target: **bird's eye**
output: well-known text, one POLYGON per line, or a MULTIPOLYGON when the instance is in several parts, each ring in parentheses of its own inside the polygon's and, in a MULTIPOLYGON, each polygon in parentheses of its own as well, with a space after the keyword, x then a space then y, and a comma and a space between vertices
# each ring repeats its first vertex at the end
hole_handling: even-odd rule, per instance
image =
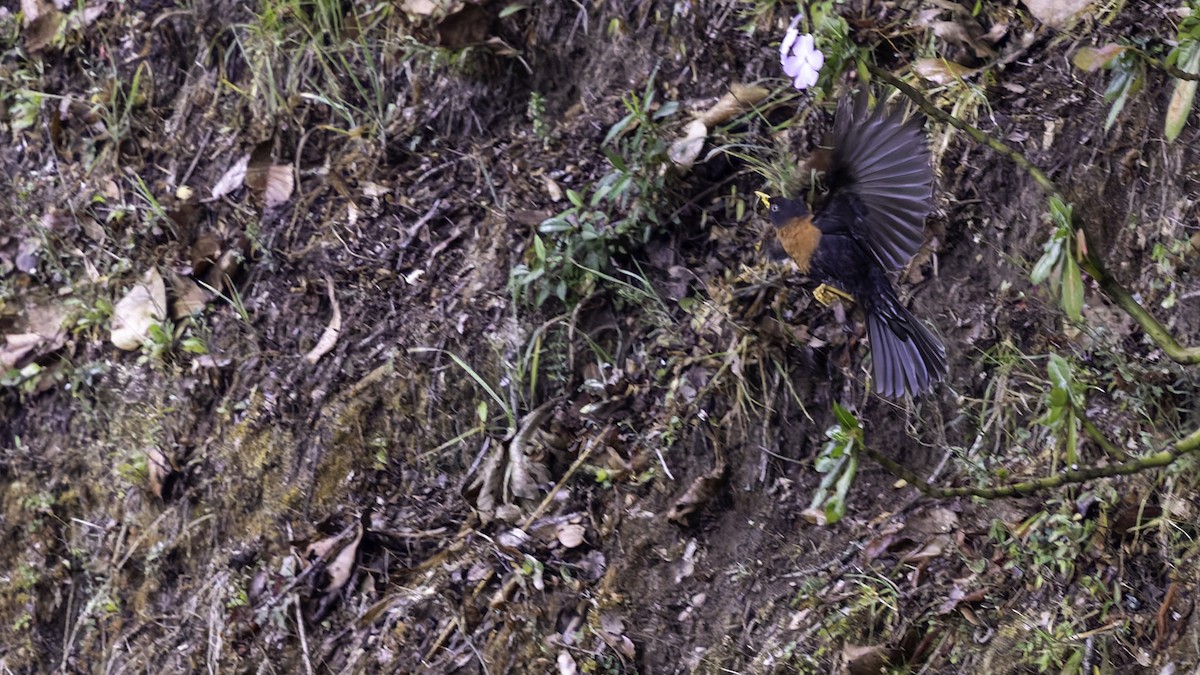
POLYGON ((779 208, 779 204, 774 204, 770 206, 770 210, 773 212, 778 212, 779 208))

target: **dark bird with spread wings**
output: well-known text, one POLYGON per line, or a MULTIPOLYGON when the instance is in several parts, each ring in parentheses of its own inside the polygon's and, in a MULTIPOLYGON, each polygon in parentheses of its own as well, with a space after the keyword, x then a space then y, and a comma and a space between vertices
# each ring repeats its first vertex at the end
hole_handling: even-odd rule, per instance
POLYGON ((907 265, 923 243, 925 218, 931 210, 933 177, 930 154, 920 118, 907 119, 903 111, 879 105, 871 112, 865 95, 840 101, 834 127, 831 157, 826 177, 830 195, 815 217, 804 201, 762 195, 781 246, 803 272, 822 285, 813 294, 827 305, 835 294, 856 301, 864 310, 873 360, 873 379, 876 393, 892 398, 922 394, 947 375, 945 346, 899 299, 887 273, 907 265))

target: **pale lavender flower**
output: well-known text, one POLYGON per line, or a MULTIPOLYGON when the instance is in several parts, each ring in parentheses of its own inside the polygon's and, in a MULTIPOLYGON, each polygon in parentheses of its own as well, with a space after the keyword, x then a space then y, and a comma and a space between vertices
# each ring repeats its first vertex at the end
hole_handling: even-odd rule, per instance
POLYGON ((795 88, 803 90, 816 84, 819 72, 824 62, 824 55, 816 49, 812 34, 799 34, 797 27, 801 18, 798 14, 792 21, 783 39, 780 49, 780 61, 784 71, 793 81, 795 88))

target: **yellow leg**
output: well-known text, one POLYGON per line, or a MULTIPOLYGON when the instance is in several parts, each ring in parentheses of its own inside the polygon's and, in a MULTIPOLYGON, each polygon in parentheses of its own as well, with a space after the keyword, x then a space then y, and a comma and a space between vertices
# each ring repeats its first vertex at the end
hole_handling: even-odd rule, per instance
POLYGON ((853 303, 854 299, 852 295, 840 289, 824 284, 822 284, 813 291, 814 298, 823 305, 830 306, 836 299, 840 298, 848 302, 853 303))

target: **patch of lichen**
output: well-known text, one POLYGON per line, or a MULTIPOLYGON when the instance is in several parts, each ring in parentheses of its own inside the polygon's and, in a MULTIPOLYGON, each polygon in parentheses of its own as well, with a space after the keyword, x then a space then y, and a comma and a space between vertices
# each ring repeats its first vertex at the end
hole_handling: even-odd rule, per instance
POLYGON ((296 463, 302 453, 296 446, 296 437, 291 430, 264 421, 263 410, 264 400, 260 393, 250 397, 244 418, 229 429, 221 442, 215 445, 213 450, 214 474, 221 483, 221 489, 213 492, 223 502, 213 505, 226 525, 248 538, 274 538, 278 528, 278 516, 299 507, 303 491, 295 482, 299 476, 296 463))

